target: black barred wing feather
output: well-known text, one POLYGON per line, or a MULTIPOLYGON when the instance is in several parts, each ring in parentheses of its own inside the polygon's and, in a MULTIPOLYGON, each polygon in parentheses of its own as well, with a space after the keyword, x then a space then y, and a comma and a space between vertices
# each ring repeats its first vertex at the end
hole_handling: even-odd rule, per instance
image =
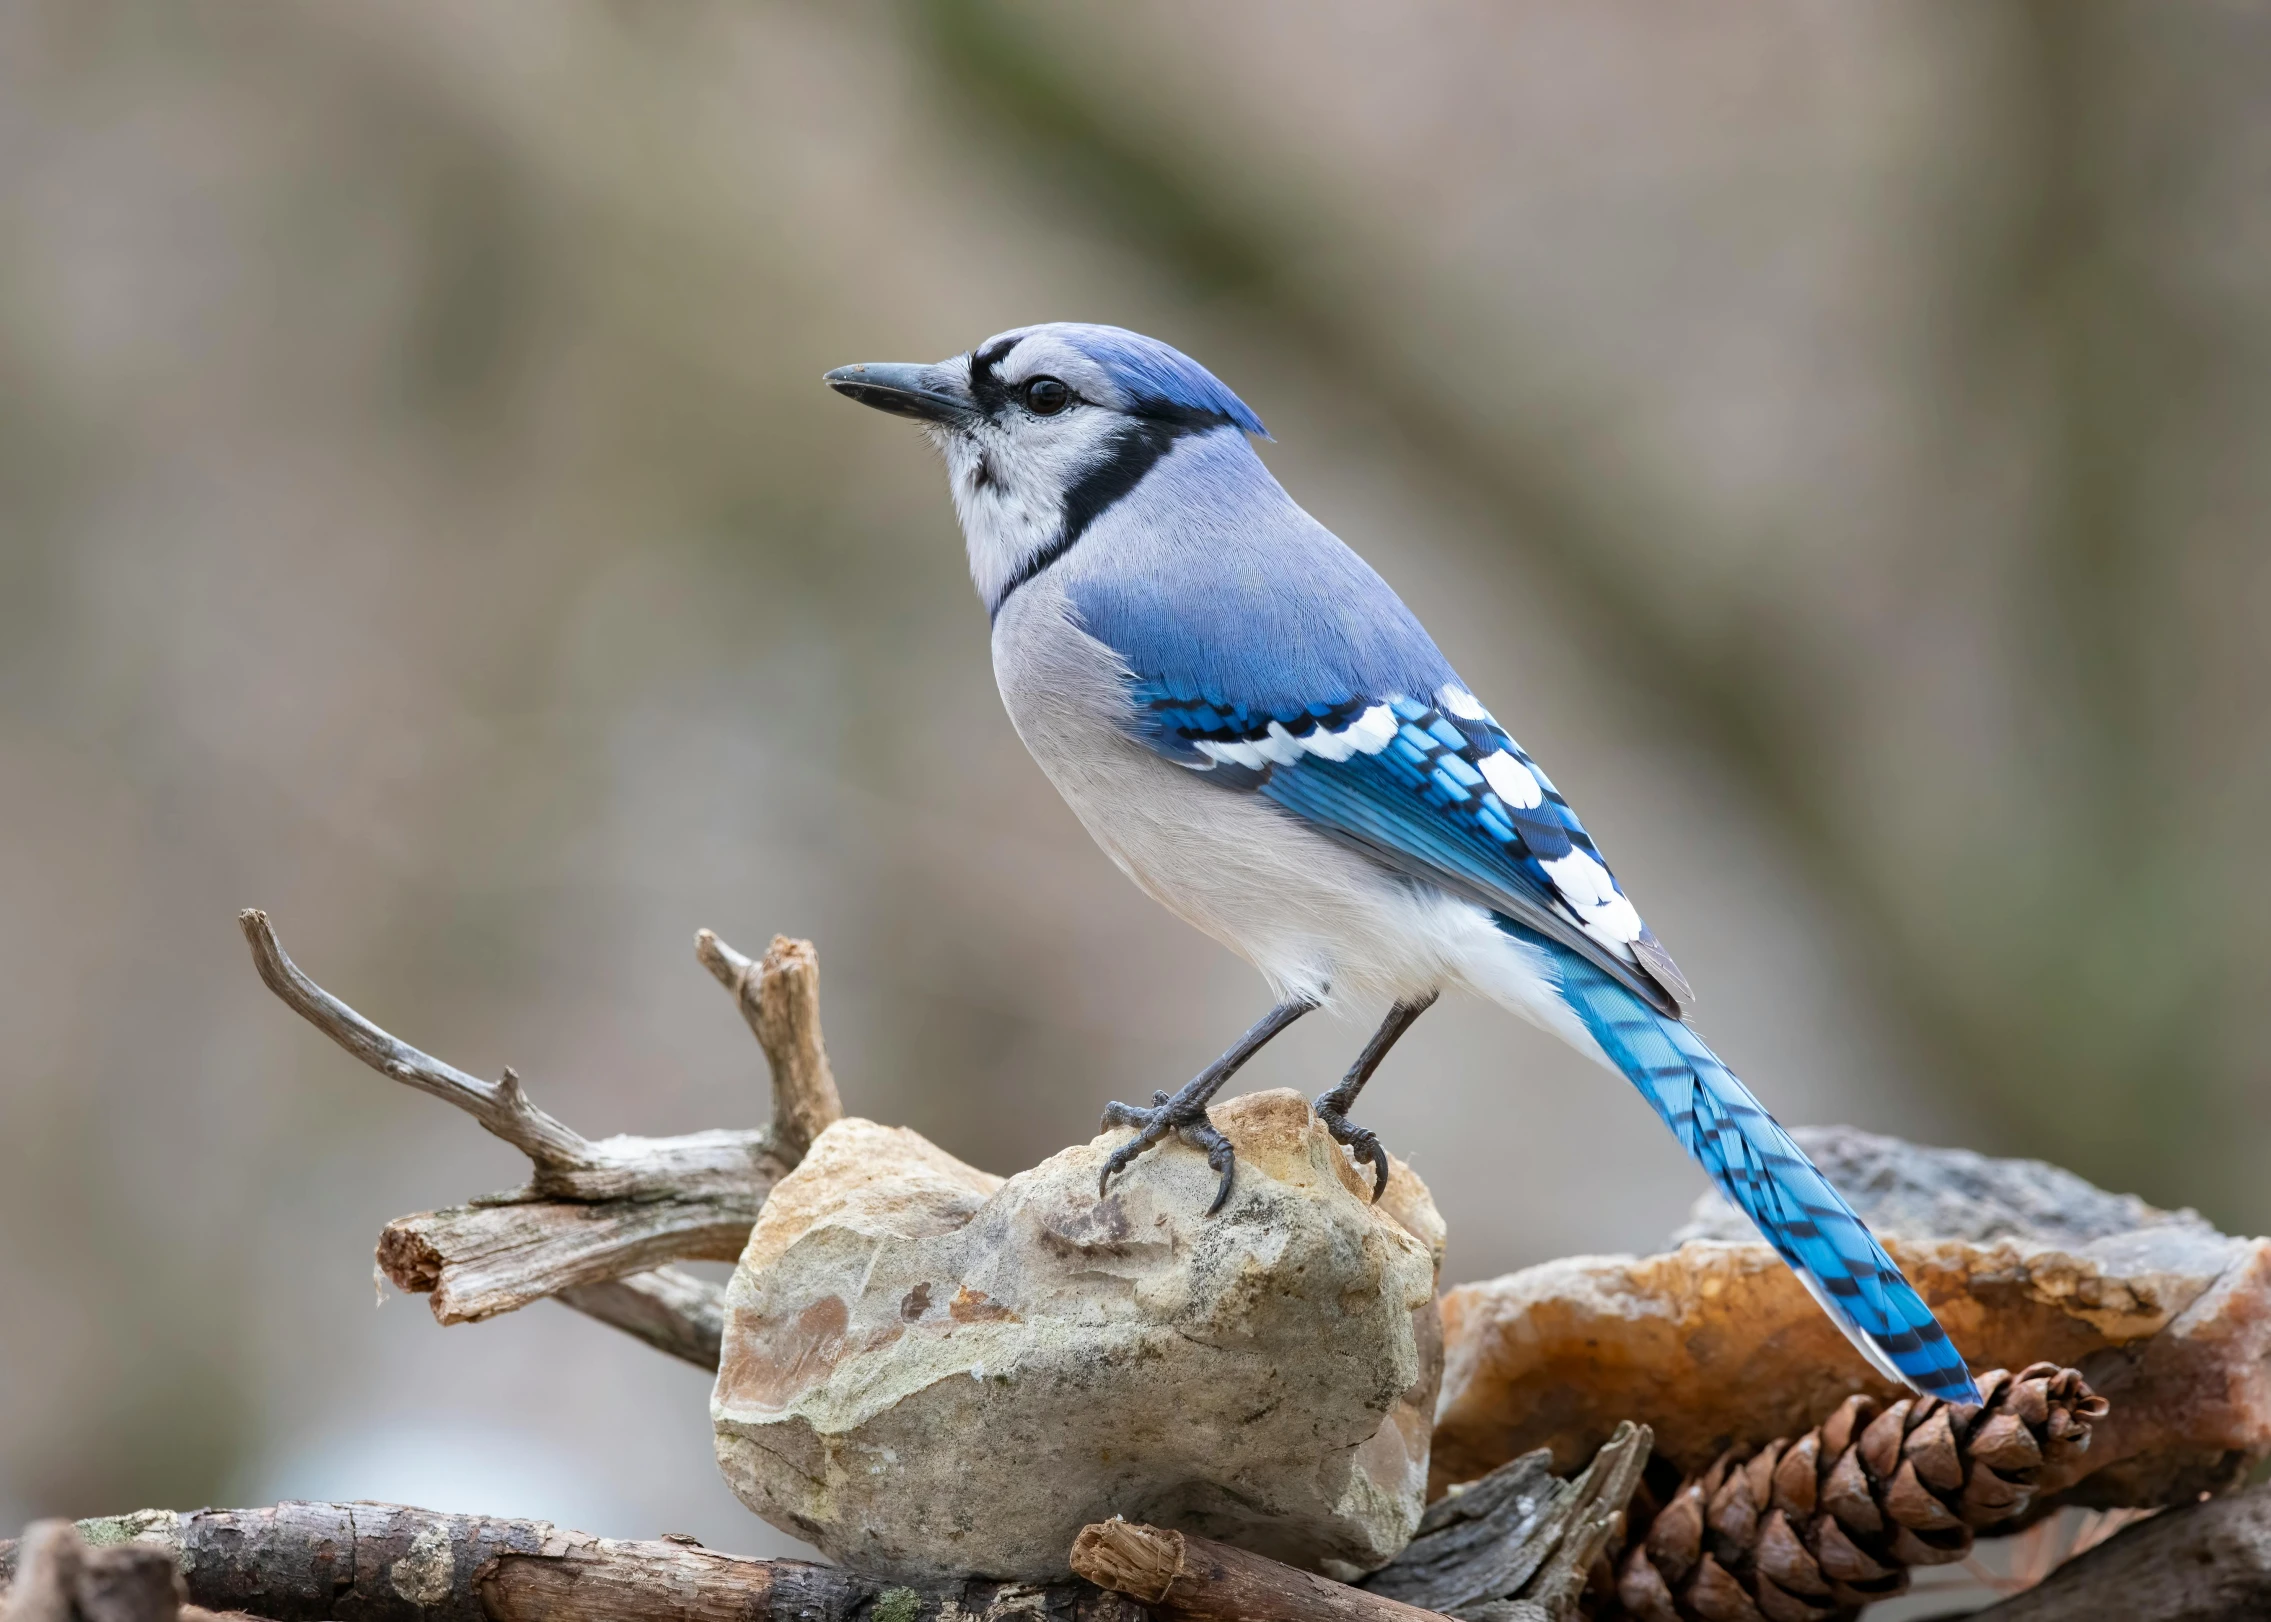
POLYGON ((1422 875, 1493 910, 1503 931, 1544 954, 1562 996, 1609 1062, 1628 1077, 1727 1196, 1740 1207, 1871 1363, 1888 1376, 1955 1402, 1978 1401, 1970 1376, 1928 1309, 1854 1213, 1760 1105, 1684 1022, 1689 996, 1681 976, 1620 891, 1583 826, 1550 781, 1465 691, 1447 685, 1432 702, 1398 694, 1354 697, 1300 708, 1248 706, 1139 681, 1134 693, 1139 734, 1152 748, 1230 788, 1259 795, 1395 868, 1422 875))
POLYGON ((1294 709, 1253 707, 1138 680, 1134 694, 1140 734, 1153 748, 1229 787, 1259 794, 1390 866, 1431 879, 1581 954, 1660 1011, 1678 1017, 1692 999, 1684 980, 1620 889, 1579 819, 1545 774, 1469 694, 1449 686, 1432 701, 1401 694, 1347 697, 1294 709))
POLYGON ((1951 1402, 1976 1404, 1981 1400, 1967 1368, 1932 1313, 1857 1215, 1776 1121, 1691 1029, 1649 1007, 1589 964, 1562 958, 1561 993, 1614 1064, 1629 1078, 1732 1204, 1741 1209, 1863 1355, 1886 1376, 1951 1402))

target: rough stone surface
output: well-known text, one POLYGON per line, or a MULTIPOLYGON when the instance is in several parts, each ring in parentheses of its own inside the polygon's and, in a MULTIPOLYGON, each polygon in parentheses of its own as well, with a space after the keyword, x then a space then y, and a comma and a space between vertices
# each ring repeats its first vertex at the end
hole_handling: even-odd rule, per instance
MULTIPOLYGON (((1801 1127, 1792 1134, 1829 1179, 1880 1236, 1980 1242, 2011 1239, 2071 1250, 2147 1233, 2168 1244, 2186 1235, 2218 1244, 2230 1244, 2194 1211, 2162 1211, 2134 1195, 2109 1193, 2069 1171, 2039 1160, 1991 1158, 1969 1150, 1927 1147, 1845 1126, 1801 1127)), ((1713 1189, 1696 1200, 1688 1222, 1670 1237, 1674 1247, 1695 1239, 1755 1242, 1758 1236, 1748 1220, 1713 1189)))
MULTIPOLYGON (((2046 1488, 2037 1505, 2165 1505, 2231 1486, 2271 1450, 2271 1241, 2224 1237, 2191 1212, 2166 1213, 2034 1161, 2002 1161, 1834 1128, 1795 1133, 1874 1228, 1975 1368, 2020 1367, 2040 1359, 2076 1367, 2112 1405, 2089 1451, 2046 1488)), ((1721 1450, 1801 1433, 1856 1390, 1889 1399, 1894 1389, 1872 1374, 1763 1242, 1736 1240, 1742 1220, 1712 1198, 1700 1203, 1678 1249, 1655 1256, 1572 1257, 1450 1292, 1444 1299, 1447 1362, 1432 1464, 1437 1486, 1472 1478, 1533 1447, 1551 1447, 1557 1469, 1571 1469, 1627 1417, 1655 1427, 1658 1450, 1685 1471, 1703 1470, 1721 1450)))
POLYGON ((1213 1112, 1239 1152, 1236 1192, 1218 1218, 1203 1217, 1216 1181, 1200 1153, 1173 1141, 1147 1154, 1098 1199, 1102 1160, 1127 1134, 1111 1132, 1005 1181, 963 1165, 911 1132, 850 1118, 831 1125, 769 1199, 728 1291, 723 1357, 711 1406, 719 1461, 729 1485, 756 1512, 847 1565, 916 1581, 965 1574, 1033 1580, 1063 1575, 1079 1529, 1113 1515, 1201 1534, 1346 1578, 1386 1563, 1409 1539, 1420 1517, 1441 1343, 1432 1292, 1444 1229, 1421 1182, 1398 1163, 1380 1206, 1296 1093, 1278 1091, 1236 1098, 1213 1112))

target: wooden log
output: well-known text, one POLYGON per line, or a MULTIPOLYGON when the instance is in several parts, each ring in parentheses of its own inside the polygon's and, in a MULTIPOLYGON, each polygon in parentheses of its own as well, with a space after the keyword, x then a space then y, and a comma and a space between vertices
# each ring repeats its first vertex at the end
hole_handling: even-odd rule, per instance
MULTIPOLYGON (((762 1129, 590 1140, 534 1104, 511 1068, 489 1084, 401 1041, 311 980, 284 953, 265 914, 250 909, 239 917, 261 979, 281 1000, 373 1070, 451 1103, 529 1157, 532 1176, 522 1188, 388 1223, 377 1248, 380 1268, 400 1289, 429 1295, 436 1318, 445 1324, 478 1321, 545 1297, 626 1279, 676 1259, 735 1259, 765 1198, 842 1108, 819 1027, 817 962, 810 944, 777 936, 763 960, 750 960, 705 930, 697 936, 697 956, 729 989, 764 1048, 772 1073, 774 1123, 762 1129)), ((612 1323, 627 1318, 649 1342, 700 1361, 717 1292, 682 1279, 575 1296, 568 1302, 612 1323)))
POLYGON ((1413 1539, 1396 1560, 1362 1580, 1365 1589, 1416 1605, 1462 1614, 1495 1601, 1529 1604, 1545 1617, 1572 1617, 1592 1571, 1623 1533, 1625 1512, 1651 1453, 1652 1431, 1624 1421, 1580 1476, 1564 1482, 1550 1473, 1550 1453, 1542 1448, 1508 1463, 1480 1480, 1457 1487, 1428 1508, 1413 1539))
POLYGON ((2123 1622, 2260 1622, 2271 1615, 2271 1487, 2261 1487, 2238 1495, 2171 1509, 2132 1525, 2066 1563, 2036 1586, 1973 1615, 1969 1622, 2089 1622, 2118 1617, 2123 1622))
POLYGON ((736 1260, 772 1186, 789 1169, 762 1132, 716 1132, 697 1135, 714 1141, 698 1146, 693 1139, 615 1139, 598 1146, 650 1156, 640 1191, 598 1200, 540 1192, 534 1186, 459 1206, 395 1219, 381 1231, 375 1257, 386 1278, 407 1293, 428 1293, 433 1317, 443 1325, 478 1322, 580 1286, 602 1284, 676 1260, 736 1260), (697 1147, 715 1150, 709 1165, 692 1164, 697 1147))
POLYGON ((233 1622, 239 1613, 215 1612, 185 1603, 186 1591, 173 1552, 164 1547, 130 1542, 89 1549, 77 1526, 67 1521, 42 1521, 26 1529, 12 1582, 0 1572, 0 1622, 233 1622))
POLYGON ((1442 1613, 1423 1610, 1268 1558, 1190 1534, 1115 1519, 1085 1527, 1072 1548, 1071 1563, 1075 1573, 1101 1588, 1128 1596, 1163 1616, 1197 1622, 1441 1622, 1442 1613))
MULTIPOLYGON (((253 1510, 153 1511, 78 1525, 82 1537, 95 1546, 132 1542, 170 1551, 179 1563, 191 1605, 287 1622, 975 1622, 1145 1622, 1135 1603, 1077 1580, 1035 1586, 975 1580, 936 1589, 904 1586, 816 1563, 728 1556, 682 1540, 617 1541, 557 1528, 548 1523, 449 1515, 392 1505, 294 1502, 253 1510)), ((19 1546, 0 1542, 0 1584, 14 1577, 19 1546)))
POLYGON ((719 1367, 724 1321, 723 1292, 716 1286, 673 1267, 666 1267, 616 1280, 568 1287, 558 1297, 567 1306, 630 1334, 658 1350, 713 1372, 719 1367))

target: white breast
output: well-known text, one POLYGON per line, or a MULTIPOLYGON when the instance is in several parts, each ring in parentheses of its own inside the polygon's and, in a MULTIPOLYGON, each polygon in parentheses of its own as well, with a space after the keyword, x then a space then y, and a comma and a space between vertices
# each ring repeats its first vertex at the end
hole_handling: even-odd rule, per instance
POLYGON ((1127 673, 1111 650, 1072 623, 1062 591, 1045 574, 1016 593, 995 620, 994 667, 1006 708, 1024 743, 1098 844, 1133 881, 1174 913, 1254 963, 1280 995, 1401 997, 1464 981, 1477 951, 1499 958, 1507 941, 1480 908, 1399 876, 1313 830, 1261 797, 1222 786, 1149 750, 1128 735, 1127 673))

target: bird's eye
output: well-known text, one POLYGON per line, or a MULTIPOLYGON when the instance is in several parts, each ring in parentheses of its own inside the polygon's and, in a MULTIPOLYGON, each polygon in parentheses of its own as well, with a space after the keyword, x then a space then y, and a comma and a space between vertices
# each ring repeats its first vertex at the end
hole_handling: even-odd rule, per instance
POLYGON ((1050 376, 1038 376, 1031 379, 1023 386, 1022 397, 1026 409, 1039 416, 1052 416, 1061 412, 1072 402, 1071 390, 1060 380, 1050 376))

